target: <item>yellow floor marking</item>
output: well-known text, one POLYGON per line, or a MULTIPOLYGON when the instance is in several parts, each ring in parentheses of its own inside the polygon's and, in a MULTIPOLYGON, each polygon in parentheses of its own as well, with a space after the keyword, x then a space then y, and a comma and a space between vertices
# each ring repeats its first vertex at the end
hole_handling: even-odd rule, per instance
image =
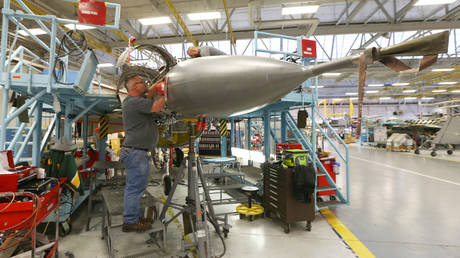
POLYGON ((354 252, 358 257, 363 258, 368 258, 375 257, 367 248, 341 221, 328 209, 319 210, 323 216, 327 219, 329 223, 339 235, 354 252))

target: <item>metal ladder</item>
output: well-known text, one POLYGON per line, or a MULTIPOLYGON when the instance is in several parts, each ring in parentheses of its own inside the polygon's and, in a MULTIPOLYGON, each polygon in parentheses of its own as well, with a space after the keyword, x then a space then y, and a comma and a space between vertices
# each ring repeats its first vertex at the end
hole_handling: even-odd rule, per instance
POLYGON ((333 206, 348 205, 350 200, 349 181, 349 171, 348 148, 340 137, 335 132, 325 119, 321 116, 317 110, 313 109, 316 114, 323 120, 323 124, 327 126, 345 147, 345 157, 342 153, 327 135, 321 127, 317 127, 320 131, 328 140, 330 144, 336 151, 340 158, 344 161, 346 168, 346 194, 344 195, 326 170, 317 156, 313 146, 306 136, 297 126, 293 117, 288 113, 286 120, 288 129, 291 131, 295 138, 309 153, 309 158, 316 168, 319 168, 320 173, 317 173, 317 177, 325 177, 329 185, 329 186, 315 187, 315 206, 316 210, 328 208, 333 206), (317 192, 329 191, 333 190, 338 198, 337 200, 333 200, 321 202, 317 202, 317 192))

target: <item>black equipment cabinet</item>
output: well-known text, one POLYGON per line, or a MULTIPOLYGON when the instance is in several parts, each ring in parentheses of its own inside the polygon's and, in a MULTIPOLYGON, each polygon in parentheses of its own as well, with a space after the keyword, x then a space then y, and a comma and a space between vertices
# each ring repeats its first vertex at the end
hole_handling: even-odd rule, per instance
POLYGON ((272 214, 276 214, 284 224, 284 229, 285 233, 290 233, 290 224, 301 221, 306 221, 306 228, 309 232, 311 229, 311 222, 315 219, 314 193, 311 197, 312 202, 308 203, 300 202, 294 198, 293 189, 293 178, 294 168, 283 168, 280 163, 274 163, 270 164, 266 163, 263 167, 263 172, 264 176, 263 183, 263 189, 264 193, 263 200, 263 204, 267 218, 272 214))

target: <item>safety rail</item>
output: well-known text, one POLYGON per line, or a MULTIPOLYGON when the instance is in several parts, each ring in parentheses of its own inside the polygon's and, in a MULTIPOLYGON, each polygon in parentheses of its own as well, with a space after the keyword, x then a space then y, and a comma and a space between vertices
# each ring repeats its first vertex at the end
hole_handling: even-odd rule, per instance
MULTIPOLYGON (((67 137, 71 136, 72 125, 76 119, 68 119, 69 115, 74 115, 79 118, 85 115, 85 122, 89 113, 96 114, 104 114, 120 106, 115 95, 94 94, 81 96, 75 87, 56 82, 53 75, 58 48, 57 43, 63 50, 67 51, 66 46, 56 37, 69 31, 63 25, 71 24, 75 26, 82 24, 77 20, 59 18, 54 15, 38 15, 33 12, 25 0, 4 0, 2 11, 0 69, 0 87, 4 88, 2 103, 0 134, 0 149, 5 149, 7 125, 29 108, 28 115, 35 118, 26 135, 21 135, 27 123, 17 122, 17 130, 8 146, 10 150, 17 148, 17 144, 22 144, 14 155, 14 162, 19 161, 29 141, 33 138, 32 155, 32 165, 38 165, 43 151, 55 125, 57 138, 60 134, 60 122, 62 113, 65 113, 64 126, 64 133, 67 137), (56 101, 64 106, 64 111, 56 114, 42 140, 42 120, 44 107, 50 110, 56 101), (16 46, 17 39, 19 33, 23 34, 47 51, 44 58, 22 45, 16 46), (9 90, 17 92, 24 96, 32 96, 20 107, 8 110, 9 90), (49 42, 42 40, 25 25, 26 20, 35 21, 39 28, 50 36, 49 42), (23 10, 14 10, 10 8, 12 3, 19 6, 23 10), (10 21, 13 28, 9 33, 10 21), (41 71, 48 70, 47 74, 41 71), (9 41, 14 43, 8 45, 9 41)), ((113 23, 104 25, 84 24, 93 27, 104 29, 118 29, 121 9, 119 4, 105 2, 106 7, 114 10, 113 23)), ((67 37, 70 48, 82 50, 79 46, 71 37, 67 37)), ((88 58, 90 50, 86 52, 82 67, 86 67, 86 60, 96 68, 94 62, 88 58)), ((68 57, 59 57, 59 59, 67 68, 69 61, 68 57)), ((90 71, 83 69, 79 71, 87 76, 90 71)), ((63 0, 72 3, 78 3, 78 0, 63 0)), ((61 75, 65 82, 68 72, 61 75)))
MULTIPOLYGON (((335 193, 339 200, 339 202, 334 202, 334 204, 323 205, 319 207, 315 197, 315 206, 317 210, 327 208, 331 206, 336 206, 340 205, 349 204, 350 200, 349 189, 348 159, 344 160, 347 169, 346 172, 346 184, 347 188, 346 197, 344 195, 340 190, 330 175, 325 168, 320 160, 316 154, 315 149, 312 145, 308 140, 306 136, 297 126, 294 119, 290 113, 288 113, 287 118, 287 124, 289 129, 293 134, 296 139, 309 153, 309 159, 314 165, 315 169, 318 168, 322 172, 322 176, 324 176, 328 183, 330 187, 323 190, 334 190, 335 193)), ((324 131, 319 127, 318 127, 323 134, 324 131)), ((329 125, 326 120, 322 122, 325 123, 329 125)), ((347 148, 346 156, 348 157, 348 150, 347 148)), ((340 157, 344 157, 338 152, 340 157)), ((333 142, 330 143, 333 145, 333 142)))

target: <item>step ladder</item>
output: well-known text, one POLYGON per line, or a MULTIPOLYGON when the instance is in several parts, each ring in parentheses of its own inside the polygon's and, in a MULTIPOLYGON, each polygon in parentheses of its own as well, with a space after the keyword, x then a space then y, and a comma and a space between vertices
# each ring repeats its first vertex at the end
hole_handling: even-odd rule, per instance
MULTIPOLYGON (((316 210, 324 209, 330 207, 349 204, 349 181, 348 148, 342 140, 342 143, 345 147, 345 157, 337 147, 335 143, 330 139, 320 127, 315 127, 326 137, 330 144, 336 151, 339 156, 345 164, 346 168, 346 184, 347 188, 346 195, 343 194, 341 190, 336 184, 325 168, 316 154, 315 148, 306 136, 297 126, 296 122, 289 112, 287 113, 286 120, 288 129, 293 134, 295 138, 309 153, 309 159, 320 172, 317 172, 317 177, 324 177, 330 186, 318 186, 315 190, 315 204, 316 210), (328 201, 319 202, 316 197, 319 192, 323 192, 325 191, 334 191, 335 195, 338 199, 332 199, 328 201)), ((323 125, 328 126, 336 137, 341 141, 341 139, 323 117, 318 113, 317 113, 323 121, 323 125)), ((313 110, 317 112, 314 108, 313 110)))

